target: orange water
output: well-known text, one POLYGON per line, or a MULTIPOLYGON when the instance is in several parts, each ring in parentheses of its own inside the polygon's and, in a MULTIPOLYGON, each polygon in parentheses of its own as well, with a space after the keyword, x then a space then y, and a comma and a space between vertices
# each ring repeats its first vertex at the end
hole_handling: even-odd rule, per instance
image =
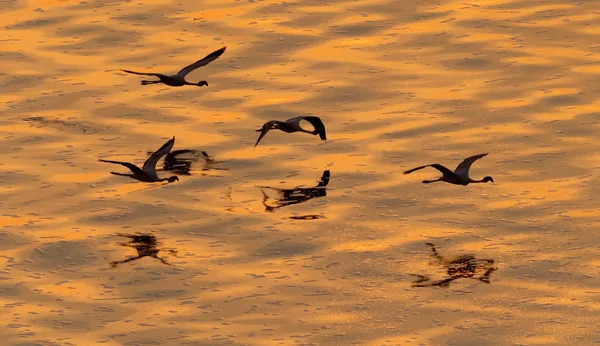
POLYGON ((0 153, 0 303, 0 335, 5 345, 181 344, 202 345, 439 345, 590 344, 600 342, 599 176, 600 2, 539 1, 285 1, 18 1, 0 1, 0 126, 2 141, 0 153), (105 158, 142 163, 148 154, 174 135, 176 149, 206 150, 222 169, 197 170, 173 184, 146 184, 108 173, 127 169, 96 161, 105 158), (452 281, 448 287, 412 287, 417 274, 443 280, 446 268, 435 261, 426 242, 432 242, 447 261, 466 254, 495 261, 489 284, 468 277, 452 281), (122 73, 119 69, 173 72, 225 45, 224 56, 187 76, 191 81, 208 80, 209 87, 140 86, 141 77, 122 73), (464 157, 490 152, 471 167, 472 177, 494 176, 495 183, 463 186, 419 183, 440 176, 433 168, 403 175, 405 169, 438 161, 453 169, 464 157), (332 172, 326 195, 266 212, 260 185, 286 189, 315 186, 326 169, 332 172), (328 142, 309 135, 271 131, 254 150, 258 129, 265 121, 311 114, 321 116, 328 130, 328 142), (174 266, 147 257, 112 268, 110 262, 137 254, 118 233, 152 233, 165 248, 178 249, 176 255, 165 250, 157 254, 174 266))

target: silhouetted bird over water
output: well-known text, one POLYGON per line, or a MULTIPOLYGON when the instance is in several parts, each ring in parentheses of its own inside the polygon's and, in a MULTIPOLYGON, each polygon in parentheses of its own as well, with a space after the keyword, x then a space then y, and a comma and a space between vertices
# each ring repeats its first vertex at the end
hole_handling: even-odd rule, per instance
POLYGON ((478 259, 471 255, 464 255, 452 260, 447 260, 438 253, 434 244, 430 243, 424 243, 431 247, 432 252, 438 263, 446 268, 448 278, 440 280, 432 280, 428 277, 421 275, 414 275, 420 278, 413 283, 413 287, 425 287, 429 286, 448 287, 450 282, 462 278, 470 278, 478 280, 485 283, 490 283, 489 277, 493 271, 498 270, 494 266, 494 259, 478 259), (476 277, 475 274, 481 274, 482 271, 484 273, 480 276, 476 277))
POLYGON ((261 133, 255 145, 255 148, 261 140, 267 133, 269 130, 274 129, 280 130, 287 133, 300 132, 308 133, 314 135, 319 135, 322 140, 326 140, 326 132, 325 127, 322 121, 319 117, 313 116, 301 116, 289 119, 283 122, 282 121, 274 120, 269 121, 264 124, 261 129, 255 130, 261 133), (314 131, 310 131, 303 129, 300 125, 301 120, 306 120, 314 127, 314 131))
POLYGON ((422 183, 430 183, 440 181, 442 181, 453 184, 466 186, 470 183, 485 183, 489 181, 494 182, 493 178, 491 176, 487 176, 480 180, 474 180, 469 177, 469 169, 473 162, 487 155, 487 153, 475 155, 468 158, 461 162, 453 172, 449 169, 439 164, 431 164, 418 167, 405 171, 404 174, 408 174, 427 167, 432 167, 443 173, 442 177, 435 180, 423 180, 422 183))
POLYGON ((168 178, 159 178, 156 172, 156 165, 159 159, 169 153, 173 146, 174 145, 175 137, 174 137, 168 141, 148 158, 141 169, 132 163, 117 161, 100 159, 99 161, 104 162, 123 165, 131 170, 132 174, 128 174, 113 172, 109 172, 114 175, 125 176, 145 182, 158 182, 167 181, 170 183, 179 180, 177 176, 172 176, 168 178))
POLYGON ((113 268, 120 264, 138 260, 144 257, 151 257, 159 260, 164 264, 173 266, 164 259, 158 256, 159 251, 168 251, 174 254, 178 252, 174 249, 158 248, 159 243, 157 241, 155 236, 151 234, 118 234, 118 236, 126 237, 131 240, 128 242, 122 242, 118 244, 120 245, 133 248, 138 252, 137 256, 118 261, 113 261, 110 263, 113 268))
POLYGON ((197 83, 191 83, 185 80, 186 75, 198 68, 204 66, 220 57, 227 47, 224 47, 212 53, 190 65, 184 68, 175 75, 167 75, 159 73, 153 73, 137 72, 129 70, 120 70, 127 73, 140 75, 153 76, 158 77, 159 81, 152 81, 142 80, 140 84, 144 85, 162 83, 170 86, 177 87, 187 85, 203 86, 204 85, 208 86, 207 81, 201 81, 197 83))

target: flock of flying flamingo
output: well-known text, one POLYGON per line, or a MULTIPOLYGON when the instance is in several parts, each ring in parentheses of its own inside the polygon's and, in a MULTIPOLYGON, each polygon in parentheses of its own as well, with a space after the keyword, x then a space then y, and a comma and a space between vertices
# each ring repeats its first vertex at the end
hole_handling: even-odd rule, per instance
MULTIPOLYGON (((464 255, 453 260, 447 260, 439 255, 433 243, 425 243, 430 247, 436 260, 446 268, 448 277, 441 280, 431 280, 428 276, 417 275, 417 280, 413 282, 413 286, 418 287, 432 286, 447 287, 451 281, 461 278, 473 278, 485 283, 489 283, 489 276, 495 269, 493 259, 478 259, 471 255, 464 255), (475 275, 483 272, 479 277, 475 275)), ((301 202, 316 197, 325 196, 325 187, 329 181, 330 172, 326 169, 318 185, 313 188, 280 189, 271 187, 260 187, 265 199, 263 203, 268 211, 284 206, 301 202), (268 198, 263 189, 273 189, 282 194, 283 198, 273 206, 266 204, 268 198)), ((145 182, 161 182, 166 181, 171 183, 179 180, 178 176, 174 175, 169 177, 160 178, 156 171, 157 162, 164 156, 167 163, 175 142, 175 136, 165 143, 146 160, 141 168, 132 163, 119 161, 100 159, 101 162, 117 164, 127 167, 132 173, 110 172, 114 175, 124 176, 145 182)), ((316 116, 298 116, 284 121, 270 120, 257 130, 260 134, 254 146, 255 148, 270 130, 279 130, 286 133, 301 132, 319 136, 321 140, 327 140, 325 126, 322 120, 316 116), (303 120, 309 123, 314 127, 312 131, 305 129, 300 125, 303 120)), ((204 66, 217 59, 225 52, 226 46, 189 65, 185 67, 176 74, 172 75, 149 72, 139 72, 128 70, 121 71, 132 74, 157 77, 159 80, 142 80, 141 85, 162 84, 174 87, 189 86, 208 86, 208 81, 190 82, 184 79, 189 73, 200 67, 204 66)), ((462 161, 454 171, 440 164, 434 163, 413 168, 404 172, 405 175, 431 166, 443 174, 440 178, 432 180, 422 180, 426 184, 441 181, 453 184, 466 186, 471 183, 480 183, 495 182, 491 176, 487 176, 480 180, 475 180, 469 177, 469 169, 474 162, 488 154, 484 153, 469 157, 462 161)), ((157 248, 159 244, 153 235, 119 234, 131 240, 120 245, 135 248, 139 254, 135 257, 111 262, 112 267, 145 257, 153 257, 165 264, 172 265, 157 254, 165 250, 176 253, 174 249, 157 248)), ((208 155, 202 151, 204 157, 208 159, 208 155)))
MULTIPOLYGON (((131 173, 125 173, 111 172, 111 174, 125 176, 145 182, 161 182, 166 181, 170 182, 179 181, 177 175, 166 178, 160 178, 156 171, 156 165, 160 158, 168 154, 174 146, 175 136, 163 145, 149 157, 141 168, 131 163, 111 160, 99 159, 103 162, 122 165, 130 169, 131 173)), ((265 123, 260 129, 256 130, 260 134, 254 146, 255 148, 269 131, 275 129, 287 133, 302 132, 320 136, 320 140, 326 140, 326 131, 325 126, 320 118, 316 116, 299 116, 284 121, 272 120, 265 123), (302 120, 309 122, 314 127, 313 131, 306 130, 301 125, 302 120)), ((198 86, 208 86, 208 81, 200 81, 196 83, 188 82, 185 78, 188 74, 198 68, 206 65, 220 57, 225 51, 226 46, 183 68, 176 74, 172 75, 150 72, 139 72, 128 70, 121 71, 132 74, 157 77, 159 80, 142 80, 141 85, 158 84, 162 83, 169 86, 178 87, 187 85, 198 86)), ((440 164, 430 164, 418 167, 405 171, 404 175, 428 167, 435 168, 443 174, 440 178, 433 180, 423 180, 422 183, 431 183, 439 181, 465 186, 471 183, 479 183, 494 182, 492 176, 487 176, 480 180, 474 180, 469 177, 469 169, 474 162, 488 154, 484 153, 469 157, 462 161, 453 171, 440 164)))

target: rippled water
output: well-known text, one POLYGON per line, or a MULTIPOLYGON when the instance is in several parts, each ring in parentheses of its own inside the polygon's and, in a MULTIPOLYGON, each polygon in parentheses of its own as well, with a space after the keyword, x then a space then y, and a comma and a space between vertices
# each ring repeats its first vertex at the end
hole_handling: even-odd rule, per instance
POLYGON ((3 343, 13 345, 163 344, 234 345, 563 344, 585 345, 600 342, 599 175, 599 125, 600 4, 596 1, 443 1, 225 1, 5 1, 0 1, 1 123, 0 177, 1 319, 3 343), (108 173, 127 169, 97 161, 106 158, 142 163, 148 154, 174 135, 176 149, 208 154, 187 157, 190 171, 174 184, 146 184, 108 173), (209 87, 140 86, 141 77, 125 74, 120 69, 173 72, 223 46, 228 48, 221 58, 187 76, 191 81, 208 80, 209 87), (405 169, 436 162, 455 167, 464 157, 490 152, 471 167, 472 177, 494 176, 495 183, 461 186, 439 183, 424 185, 420 181, 440 176, 431 168, 403 176, 405 169), (271 131, 255 149, 256 131, 265 121, 311 114, 320 116, 327 126, 328 142, 309 135, 271 131))

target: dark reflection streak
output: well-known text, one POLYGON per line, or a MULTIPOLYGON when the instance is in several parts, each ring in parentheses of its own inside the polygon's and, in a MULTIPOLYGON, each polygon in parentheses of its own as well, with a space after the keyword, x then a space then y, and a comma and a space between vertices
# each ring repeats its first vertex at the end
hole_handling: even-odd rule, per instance
POLYGON ((205 165, 202 171, 217 170, 229 170, 228 168, 214 167, 212 166, 223 162, 225 161, 218 161, 208 155, 206 151, 202 151, 200 152, 205 160, 205 165))
POLYGON ((166 171, 170 171, 175 172, 182 175, 191 175, 190 173, 191 167, 193 162, 197 161, 200 157, 200 153, 195 150, 184 149, 182 150, 177 150, 169 153, 165 158, 163 168, 166 171), (191 154, 192 158, 186 158, 184 154, 191 154))
POLYGON ((290 216, 289 219, 298 220, 312 220, 324 218, 320 215, 303 215, 301 216, 290 216))
POLYGON ((228 200, 233 201, 232 196, 232 191, 233 193, 232 186, 229 186, 227 192, 225 194, 225 198, 230 199, 228 200))
POLYGON ((471 255, 463 255, 453 260, 447 260, 438 253, 434 244, 430 243, 424 243, 429 246, 430 246, 434 257, 435 257, 439 265, 446 267, 448 278, 432 281, 428 276, 413 274, 413 275, 419 278, 413 282, 413 287, 427 287, 431 286, 444 287, 449 287, 450 282, 462 278, 470 278, 478 280, 485 283, 490 283, 490 276, 493 271, 497 270, 497 268, 493 267, 494 261, 493 259, 478 259, 471 255), (484 270, 486 271, 480 276, 475 278, 475 274, 484 270))
POLYGON ((159 185, 155 185, 139 189, 131 191, 127 194, 131 194, 136 192, 148 190, 158 188, 164 185, 169 185, 167 184, 161 184, 159 185))
POLYGON ((159 251, 167 251, 173 254, 177 253, 176 249, 162 248, 158 248, 159 243, 154 235, 150 234, 117 234, 118 236, 127 237, 131 241, 118 243, 119 245, 134 248, 138 252, 137 256, 117 261, 113 261, 110 263, 112 267, 116 267, 117 265, 134 261, 146 257, 152 257, 160 261, 166 265, 175 266, 158 256, 159 251))
POLYGON ((84 134, 90 134, 99 132, 103 130, 102 128, 96 127, 90 124, 81 123, 81 122, 68 121, 57 119, 47 119, 43 117, 27 117, 22 120, 33 123, 40 127, 55 125, 62 126, 69 129, 75 129, 80 131, 84 134))
POLYGON ((220 170, 229 170, 226 168, 213 167, 213 166, 222 162, 223 161, 217 161, 205 151, 202 151, 190 149, 182 149, 173 151, 166 155, 163 166, 163 170, 173 172, 182 175, 191 175, 192 167, 194 163, 203 159, 205 164, 201 171, 220 170))
POLYGON ((262 202, 265 207, 265 210, 271 212, 279 208, 291 205, 305 202, 313 198, 322 197, 326 196, 326 186, 328 185, 330 178, 330 170, 325 170, 320 180, 316 186, 311 188, 302 188, 298 187, 291 189, 284 189, 267 186, 257 186, 263 195, 263 200, 262 202), (270 205, 266 202, 271 198, 266 194, 265 189, 270 189, 277 192, 281 197, 279 198, 275 198, 275 205, 270 205))

